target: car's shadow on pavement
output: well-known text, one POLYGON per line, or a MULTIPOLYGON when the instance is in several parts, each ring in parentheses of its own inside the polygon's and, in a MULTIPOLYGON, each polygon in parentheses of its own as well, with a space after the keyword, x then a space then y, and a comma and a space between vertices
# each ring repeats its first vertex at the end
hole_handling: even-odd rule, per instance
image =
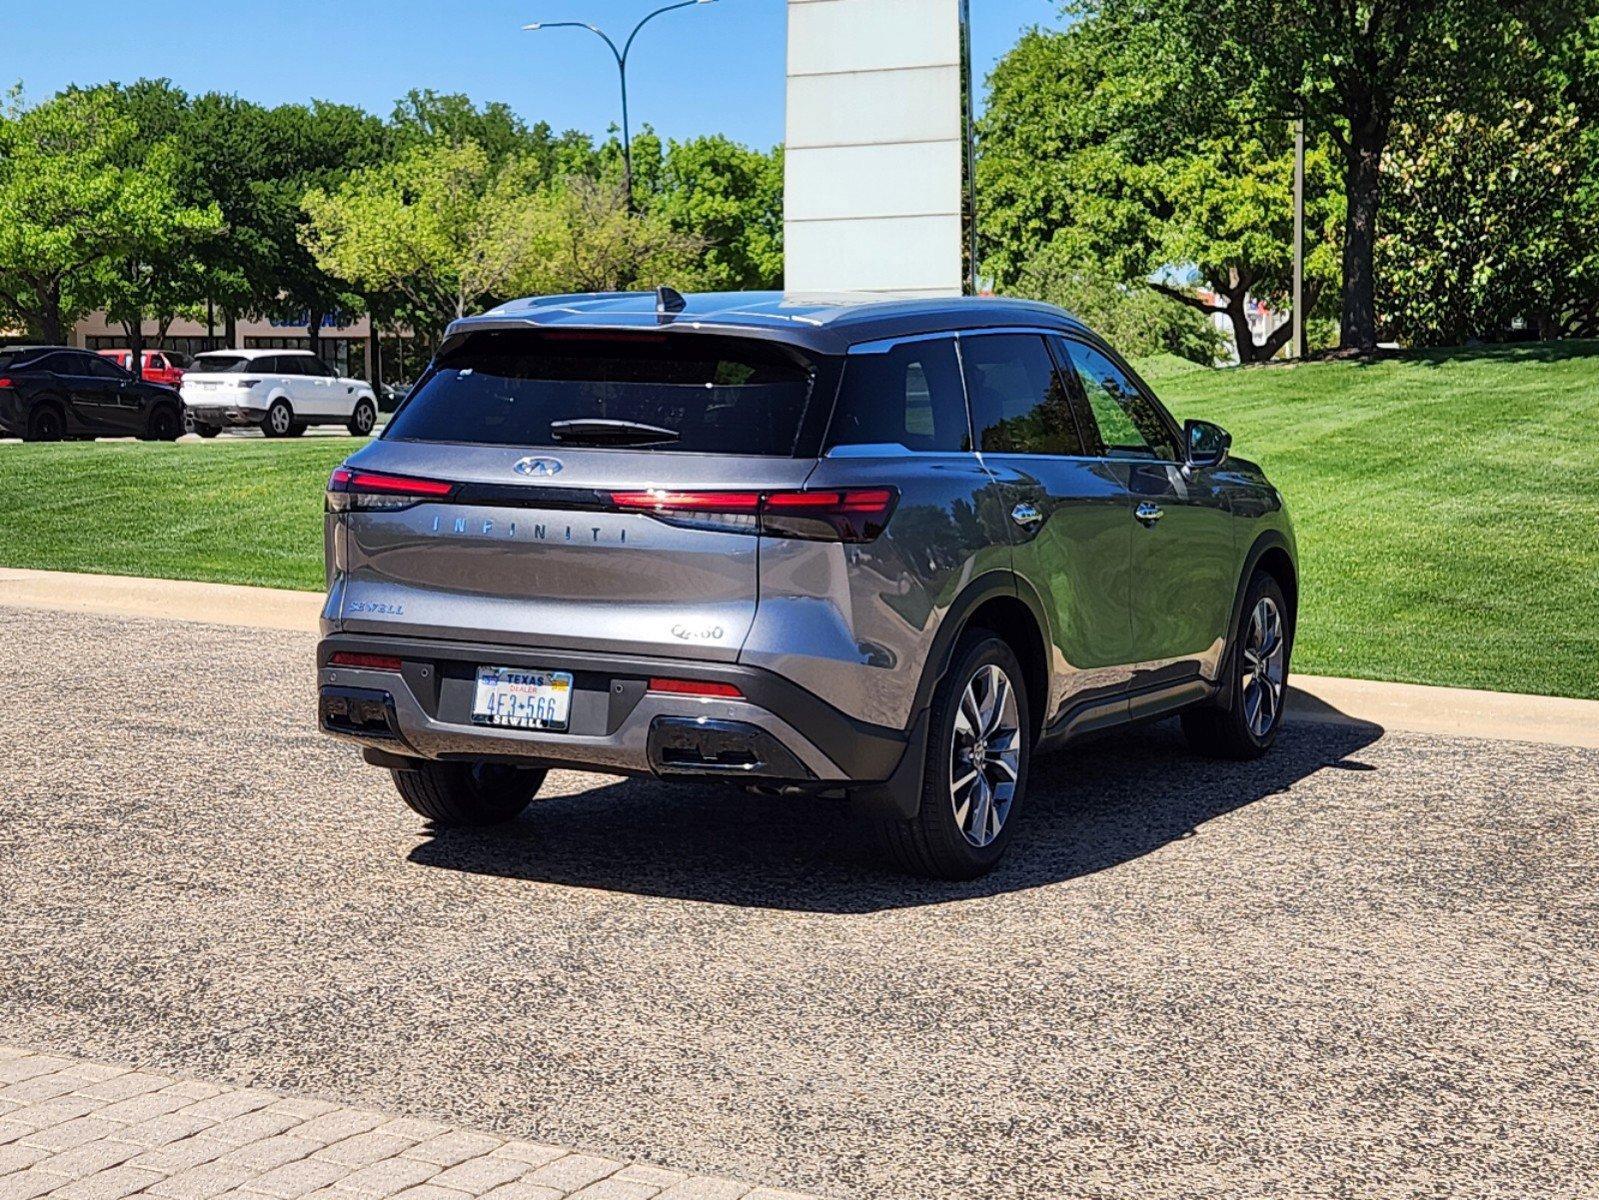
POLYGON ((1032 888, 1110 869, 1196 833, 1206 822, 1276 793, 1325 768, 1364 769, 1352 756, 1382 735, 1375 724, 1290 724, 1269 756, 1249 764, 1206 760, 1189 753, 1173 721, 1075 745, 1035 762, 1029 803, 1005 860, 989 877, 970 883, 938 883, 891 874, 875 863, 868 839, 840 800, 753 796, 732 788, 698 787, 629 779, 538 800, 516 824, 485 830, 431 830, 409 857, 417 865, 517 879, 723 904, 812 912, 859 913, 956 901, 1032 888))

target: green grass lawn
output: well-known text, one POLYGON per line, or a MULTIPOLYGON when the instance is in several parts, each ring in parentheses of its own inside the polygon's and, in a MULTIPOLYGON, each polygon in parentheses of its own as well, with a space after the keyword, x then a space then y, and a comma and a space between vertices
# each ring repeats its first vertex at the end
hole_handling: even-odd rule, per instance
POLYGON ((1236 453, 1262 463, 1287 498, 1298 534, 1302 579, 1301 622, 1294 667, 1312 673, 1599 698, 1599 342, 1419 353, 1368 364, 1342 362, 1164 373, 1153 385, 1178 415, 1213 418, 1234 433, 1236 453))
MULTIPOLYGON (((1149 379, 1179 416, 1206 416, 1232 430, 1238 454, 1261 462, 1287 497, 1298 529, 1304 586, 1296 668, 1306 672, 1599 698, 1599 342, 1554 347, 1485 349, 1410 355, 1369 364, 1339 362, 1213 371, 1165 359, 1151 365, 1149 379)), ((222 438, 213 442, 166 445, 123 442, 0 447, 0 565, 199 579, 307 589, 321 588, 321 503, 326 476, 357 444, 342 438, 289 442, 222 438)))
POLYGON ((325 485, 332 470, 362 443, 348 438, 310 438, 292 441, 223 437, 211 441, 178 443, 110 442, 0 445, 0 565, 225 582, 313 590, 323 587, 322 514, 325 485))

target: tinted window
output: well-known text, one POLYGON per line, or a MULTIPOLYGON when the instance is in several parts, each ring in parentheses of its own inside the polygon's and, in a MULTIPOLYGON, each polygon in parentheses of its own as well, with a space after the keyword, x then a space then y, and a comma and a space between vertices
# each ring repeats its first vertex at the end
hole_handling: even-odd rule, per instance
POLYGON ((1034 335, 994 335, 963 337, 961 351, 981 450, 998 453, 1077 455, 1084 453, 1068 396, 1042 337, 1034 335))
POLYGON ((295 360, 299 365, 299 373, 307 376, 328 377, 335 376, 336 372, 324 362, 314 356, 296 356, 295 360))
POLYGON ((168 366, 165 358, 160 354, 151 354, 147 361, 147 365, 153 369, 164 369, 168 366))
POLYGON ((1083 344, 1063 340, 1060 344, 1075 368, 1106 453, 1113 455, 1151 458, 1176 461, 1179 456, 1168 425, 1154 405, 1142 394, 1122 370, 1104 354, 1083 344))
POLYGON ((829 445, 898 445, 913 451, 969 451, 970 437, 957 356, 952 339, 906 343, 883 353, 851 355, 847 360, 829 437, 829 445))
POLYGON ((268 356, 257 360, 250 368, 252 373, 282 376, 299 376, 306 373, 302 368, 302 360, 295 356, 268 356))
POLYGON ((219 373, 242 372, 249 364, 249 360, 238 354, 217 353, 198 355, 194 361, 193 368, 196 373, 219 373))
POLYGON ((98 378, 106 378, 122 380, 129 378, 129 374, 113 362, 97 355, 79 355, 80 363, 77 369, 80 374, 98 378))
POLYGON ((593 430, 552 431, 552 422, 602 421, 631 423, 669 432, 664 438, 643 433, 629 440, 619 427, 603 443, 637 449, 759 455, 792 455, 810 395, 813 371, 794 351, 772 343, 707 335, 637 333, 602 335, 484 331, 443 352, 391 421, 386 437, 407 440, 525 446, 596 445, 601 439, 593 430))

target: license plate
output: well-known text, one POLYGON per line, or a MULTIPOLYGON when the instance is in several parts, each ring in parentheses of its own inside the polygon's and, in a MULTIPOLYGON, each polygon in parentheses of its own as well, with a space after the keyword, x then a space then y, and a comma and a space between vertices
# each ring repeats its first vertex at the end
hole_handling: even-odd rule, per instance
POLYGON ((476 723, 502 727, 562 731, 568 728, 573 676, 566 672, 496 667, 479 667, 471 718, 476 723))

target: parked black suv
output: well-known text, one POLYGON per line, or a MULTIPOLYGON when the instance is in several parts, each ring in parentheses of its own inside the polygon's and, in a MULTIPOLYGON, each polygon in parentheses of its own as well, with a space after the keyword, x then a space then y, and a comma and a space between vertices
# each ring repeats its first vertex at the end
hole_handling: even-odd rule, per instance
POLYGON ((103 436, 136 436, 149 440, 174 440, 184 432, 183 403, 175 389, 139 380, 106 357, 78 348, 54 346, 16 346, 0 349, 0 432, 34 442, 103 436))

